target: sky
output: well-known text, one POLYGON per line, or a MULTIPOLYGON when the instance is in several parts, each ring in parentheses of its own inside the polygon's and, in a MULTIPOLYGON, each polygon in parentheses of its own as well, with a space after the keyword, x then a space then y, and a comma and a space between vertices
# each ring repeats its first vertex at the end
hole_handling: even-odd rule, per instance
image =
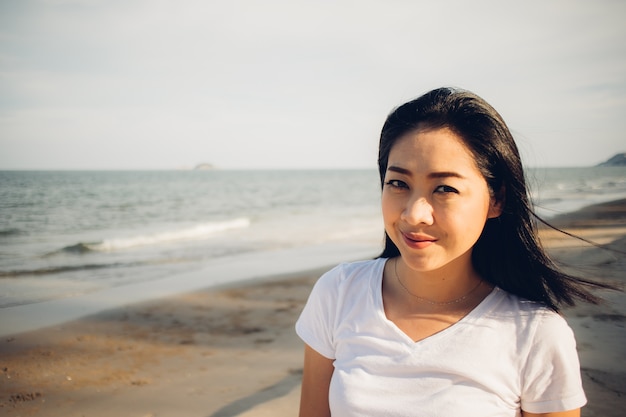
POLYGON ((461 87, 477 93, 500 111, 516 138, 526 166, 592 166, 626 150, 626 2, 620 0, 438 1, 400 0, 176 0, 0 0, 0 169, 181 169, 208 162, 222 169, 375 168, 378 138, 384 119, 393 108, 439 86, 461 87))

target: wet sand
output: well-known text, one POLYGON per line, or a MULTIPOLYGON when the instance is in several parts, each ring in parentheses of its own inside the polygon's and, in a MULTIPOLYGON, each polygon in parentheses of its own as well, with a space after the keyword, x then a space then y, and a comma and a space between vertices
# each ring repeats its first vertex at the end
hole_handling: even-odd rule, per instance
MULTIPOLYGON (((200 417, 235 416, 276 417, 297 415, 303 345, 293 331, 293 326, 314 282, 328 267, 286 276, 270 277, 251 283, 194 292, 121 307, 52 327, 3 337, 0 341, 0 416, 93 417, 127 416, 132 417, 196 416, 200 417)), ((607 301, 599 306, 581 305, 564 311, 577 336, 584 383, 589 402, 581 414, 586 417, 622 417, 626 399, 626 295, 622 292, 601 292, 607 301)), ((549 230, 542 230, 543 241, 553 257, 572 271, 622 284, 626 276, 626 200, 590 207, 553 221, 561 227, 620 252, 605 251, 549 230)))

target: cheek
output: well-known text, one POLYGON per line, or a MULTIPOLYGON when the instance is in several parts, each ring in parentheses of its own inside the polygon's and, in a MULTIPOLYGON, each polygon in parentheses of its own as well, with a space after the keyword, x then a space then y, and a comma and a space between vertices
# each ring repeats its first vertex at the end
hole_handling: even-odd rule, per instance
POLYGON ((481 203, 477 203, 479 204, 467 205, 453 212, 447 212, 439 218, 440 222, 446 223, 451 229, 456 231, 459 238, 464 240, 466 239, 473 240, 478 238, 482 231, 487 220, 488 212, 488 207, 481 203))
POLYGON ((381 200, 381 207, 383 219, 386 224, 395 220, 399 216, 399 211, 398 202, 391 198, 387 193, 383 192, 381 200))

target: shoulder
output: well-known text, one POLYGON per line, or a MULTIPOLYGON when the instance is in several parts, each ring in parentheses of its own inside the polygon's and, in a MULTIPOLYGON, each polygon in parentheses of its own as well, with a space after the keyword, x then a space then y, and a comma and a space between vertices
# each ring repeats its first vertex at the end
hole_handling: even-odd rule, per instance
POLYGON ((363 274, 374 273, 383 267, 387 259, 385 258, 379 258, 375 259, 350 262, 342 263, 330 270, 327 274, 338 273, 342 275, 348 277, 363 274))
POLYGON ((372 260, 368 260, 344 263, 338 265, 322 275, 315 285, 321 289, 332 290, 330 289, 340 290, 345 287, 349 287, 355 284, 361 284, 372 279, 374 279, 381 275, 386 259, 380 258, 372 260))
POLYGON ((569 356, 574 351, 576 344, 574 334, 565 318, 558 313, 541 303, 527 300, 499 289, 496 305, 489 315, 491 319, 510 329, 509 336, 517 340, 518 353, 529 360, 538 356, 538 352, 544 352, 547 356, 559 351, 567 351, 569 356))
POLYGON ((367 300, 370 300, 376 292, 376 289, 380 284, 386 259, 380 259, 343 263, 333 268, 321 276, 315 284, 312 290, 307 303, 313 305, 317 303, 324 306, 324 308, 338 312, 355 304, 360 304, 367 300))
POLYGON ((385 263, 384 259, 344 263, 339 265, 330 270, 320 277, 314 286, 301 314, 296 324, 296 332, 306 343, 319 353, 328 358, 335 358, 336 329, 351 312, 365 308, 371 300, 372 289, 377 284, 376 276, 381 273, 385 263))
POLYGON ((561 316, 541 302, 531 301, 508 292, 497 287, 494 290, 494 297, 493 304, 495 312, 507 316, 518 317, 526 321, 541 321, 547 318, 559 318, 561 316))
POLYGON ((532 301, 516 296, 496 287, 491 301, 492 307, 487 315, 488 319, 498 322, 502 324, 512 326, 519 335, 529 342, 538 339, 544 341, 552 339, 554 340, 563 337, 570 338, 572 334, 571 330, 565 319, 559 314, 542 303, 532 301))

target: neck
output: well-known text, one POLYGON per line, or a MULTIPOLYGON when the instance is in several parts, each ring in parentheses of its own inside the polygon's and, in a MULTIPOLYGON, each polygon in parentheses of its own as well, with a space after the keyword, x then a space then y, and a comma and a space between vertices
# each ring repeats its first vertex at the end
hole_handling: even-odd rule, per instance
POLYGON ((461 303, 475 294, 481 285, 482 280, 471 265, 457 265, 449 264, 444 267, 434 271, 416 271, 407 266, 400 256, 392 260, 393 273, 401 290, 415 301, 436 305, 445 305, 461 303))

